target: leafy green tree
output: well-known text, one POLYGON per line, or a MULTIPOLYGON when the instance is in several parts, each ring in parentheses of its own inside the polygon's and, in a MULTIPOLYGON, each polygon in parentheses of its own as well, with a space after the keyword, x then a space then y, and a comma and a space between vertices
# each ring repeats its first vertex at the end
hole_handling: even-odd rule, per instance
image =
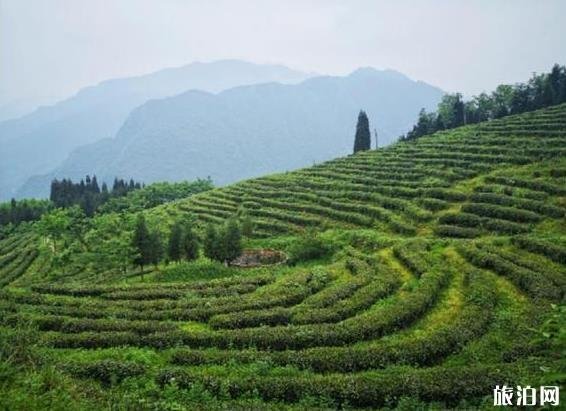
POLYGON ((43 215, 37 225, 37 229, 40 234, 48 238, 51 242, 51 248, 54 255, 58 253, 59 249, 58 246, 68 232, 71 224, 71 219, 67 210, 59 208, 43 215))
POLYGON ((132 243, 132 234, 130 225, 127 220, 126 216, 122 214, 111 213, 97 216, 93 221, 92 229, 85 235, 85 239, 88 245, 90 251, 87 255, 89 259, 89 263, 95 272, 102 272, 118 268, 124 275, 132 264, 135 258, 139 256, 138 252, 132 243))
POLYGON ((421 136, 432 133, 437 131, 435 127, 436 115, 435 113, 427 113, 423 107, 419 113, 419 117, 417 123, 412 130, 407 133, 406 140, 412 140, 421 136))
POLYGON ((211 224, 207 224, 204 240, 204 252, 205 256, 213 260, 221 261, 224 253, 222 249, 223 246, 220 235, 215 225, 211 224))
MULTIPOLYGON (((200 179, 190 182, 187 181, 175 183, 159 182, 131 191, 126 192, 123 196, 114 195, 114 190, 110 199, 104 204, 99 207, 98 212, 104 213, 109 212, 135 212, 154 207, 160 204, 166 203, 181 198, 185 198, 197 193, 212 189, 213 185, 210 179, 200 179)), ((115 184, 120 192, 125 191, 121 187, 118 181, 115 184)))
POLYGON ((478 122, 486 121, 493 118, 493 102, 490 96, 486 93, 482 93, 473 98, 474 104, 477 111, 476 118, 478 122))
POLYGON ((175 222, 171 228, 168 244, 167 253, 169 260, 176 262, 182 258, 183 254, 183 230, 181 225, 179 222, 175 222))
POLYGON ((137 252, 137 256, 134 261, 135 264, 139 266, 142 271, 144 266, 151 263, 151 245, 152 247, 149 231, 147 227, 145 218, 142 214, 138 214, 132 240, 132 244, 137 252))
POLYGON ((249 215, 244 215, 242 219, 241 229, 242 235, 249 238, 252 237, 254 230, 254 225, 253 221, 249 215))
POLYGON ((460 126, 464 124, 471 124, 498 118, 512 114, 516 114, 566 102, 566 66, 554 65, 549 73, 534 74, 528 82, 511 85, 500 85, 490 94, 482 93, 467 102, 463 102, 460 94, 449 94, 444 96, 437 108, 437 112, 429 119, 423 109, 419 114, 418 120, 406 137, 402 135, 401 140, 411 140, 436 131, 460 126))
POLYGON ((52 262, 54 267, 61 269, 64 273, 71 262, 72 256, 88 249, 84 239, 84 235, 88 226, 88 222, 80 208, 76 206, 68 209, 58 208, 46 214, 44 214, 36 226, 39 233, 46 237, 48 246, 52 254, 52 262))
POLYGON ((358 116, 358 118, 355 137, 354 148, 353 152, 356 153, 360 151, 367 150, 371 149, 371 135, 369 125, 369 120, 365 111, 361 110, 358 116))
POLYGON ((183 243, 182 245, 184 257, 189 261, 196 260, 199 254, 199 244, 198 239, 196 235, 190 226, 185 229, 183 239, 183 243))
POLYGON ((462 96, 459 92, 454 94, 445 94, 438 106, 437 113, 438 111, 438 116, 442 122, 443 128, 446 129, 460 126, 464 124, 464 104, 462 100, 462 96))
POLYGON ((507 85, 499 85, 496 89, 492 94, 493 108, 492 118, 499 118, 510 114, 511 110, 511 104, 513 97, 514 91, 513 86, 507 85))
POLYGON ((48 212, 53 208, 51 202, 47 200, 25 199, 16 201, 14 198, 9 202, 0 203, 0 226, 11 224, 17 225, 22 222, 39 220, 42 215, 48 212))
POLYGON ((235 218, 230 218, 227 222, 223 232, 224 253, 222 261, 230 261, 241 255, 242 251, 242 236, 240 226, 235 218))
POLYGON ((147 263, 152 264, 157 268, 158 263, 160 262, 164 255, 164 249, 160 234, 158 230, 154 230, 149 233, 147 263))
POLYGON ((511 101, 510 106, 511 104, 510 113, 513 114, 517 114, 522 113, 529 110, 531 105, 531 99, 532 91, 531 87, 527 84, 518 84, 515 88, 511 101))

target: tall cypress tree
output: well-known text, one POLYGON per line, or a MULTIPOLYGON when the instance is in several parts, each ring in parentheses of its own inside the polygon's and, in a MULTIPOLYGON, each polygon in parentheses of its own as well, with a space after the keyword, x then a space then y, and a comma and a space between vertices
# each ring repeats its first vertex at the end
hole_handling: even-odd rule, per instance
POLYGON ((353 152, 356 153, 359 151, 368 150, 371 148, 371 137, 369 125, 369 121, 367 115, 362 109, 359 114, 356 129, 354 148, 353 152))

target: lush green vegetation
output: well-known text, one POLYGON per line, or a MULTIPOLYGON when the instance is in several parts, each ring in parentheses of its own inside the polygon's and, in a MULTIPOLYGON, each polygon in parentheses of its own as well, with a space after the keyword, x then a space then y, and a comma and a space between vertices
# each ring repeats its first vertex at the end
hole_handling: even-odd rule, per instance
MULTIPOLYGON (((528 82, 511 85, 500 85, 490 94, 482 93, 466 102, 464 102, 460 93, 445 95, 439 104, 436 112, 427 113, 423 108, 420 112, 418 120, 413 129, 400 139, 411 140, 439 131, 499 118, 512 114, 518 114, 559 104, 566 102, 566 67, 555 64, 549 73, 534 74, 528 82)), ((524 125, 524 132, 537 126, 524 125)))
POLYGON ((440 132, 378 150, 369 150, 298 171, 245 181, 162 204, 140 198, 144 189, 134 191, 90 218, 78 207, 48 211, 38 222, 23 224, 0 240, 0 402, 6 409, 216 409, 449 408, 490 408, 494 385, 559 385, 565 381, 564 302, 566 287, 566 103, 545 109, 440 132), (245 269, 226 265, 241 248, 282 250, 289 258, 285 264, 245 269))
POLYGON ((45 213, 53 208, 53 204, 49 201, 45 200, 27 199, 17 201, 13 198, 10 202, 0 203, 0 227, 5 227, 9 225, 17 225, 23 222, 36 221, 45 213))
POLYGON ((16 225, 24 222, 37 221, 44 214, 55 208, 70 208, 76 206, 80 207, 87 216, 91 217, 96 213, 136 212, 179 199, 188 197, 194 194, 212 189, 213 185, 211 179, 175 183, 159 182, 146 186, 131 180, 127 182, 122 179, 115 179, 111 189, 104 183, 99 187, 96 177, 91 178, 87 175, 85 180, 75 183, 68 179, 52 181, 51 186, 50 200, 25 199, 17 201, 13 198, 10 202, 0 203, 0 230, 8 232, 16 225))

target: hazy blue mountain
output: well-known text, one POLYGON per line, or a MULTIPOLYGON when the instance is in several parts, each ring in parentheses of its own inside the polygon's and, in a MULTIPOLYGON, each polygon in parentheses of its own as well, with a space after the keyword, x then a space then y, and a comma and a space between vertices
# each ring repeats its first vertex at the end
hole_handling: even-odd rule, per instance
POLYGON ((172 181, 210 176, 216 184, 224 184, 250 177, 298 168, 351 153, 357 116, 360 109, 367 110, 371 129, 377 128, 381 146, 389 143, 410 128, 421 108, 434 109, 444 92, 423 82, 414 81, 395 71, 363 68, 345 77, 315 77, 292 86, 275 83, 238 87, 215 94, 198 91, 190 91, 177 96, 147 102, 133 111, 114 138, 107 139, 77 149, 52 173, 32 178, 18 191, 18 196, 46 196, 51 178, 71 177, 75 179, 94 174, 107 181, 115 176, 132 177, 147 183, 160 180, 172 181))
POLYGON ((16 99, 7 99, 0 97, 0 122, 12 119, 16 119, 30 113, 40 106, 43 105, 50 104, 55 101, 60 100, 55 98, 47 96, 42 97, 35 97, 16 99))
POLYGON ((0 200, 5 200, 14 195, 15 191, 31 176, 49 172, 59 165, 77 147, 114 136, 130 112, 136 107, 151 99, 175 95, 191 89, 197 89, 215 93, 235 86, 268 82, 295 83, 303 80, 313 75, 292 70, 283 66, 273 65, 260 65, 234 60, 226 60, 209 63, 194 63, 182 67, 166 69, 143 76, 111 80, 80 90, 75 96, 48 107, 42 107, 21 118, 0 122, 0 200))

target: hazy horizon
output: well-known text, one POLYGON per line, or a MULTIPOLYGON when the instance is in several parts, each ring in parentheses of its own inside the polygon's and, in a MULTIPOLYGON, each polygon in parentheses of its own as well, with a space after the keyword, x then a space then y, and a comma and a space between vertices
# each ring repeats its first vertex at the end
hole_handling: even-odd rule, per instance
POLYGON ((566 13, 566 2, 548 0, 535 2, 479 0, 458 4, 432 0, 416 3, 408 1, 294 1, 288 2, 251 0, 243 4, 222 0, 211 2, 170 0, 158 3, 147 0, 102 1, 98 2, 59 0, 46 2, 30 0, 0 0, 0 106, 13 101, 34 100, 51 103, 74 94, 80 89, 109 79, 142 75, 166 68, 182 66, 197 61, 205 62, 228 59, 237 59, 255 63, 280 64, 301 71, 333 75, 345 75, 359 67, 371 66, 380 69, 392 69, 450 92, 459 91, 469 95, 491 90, 498 84, 524 81, 534 72, 546 71, 566 53, 566 28, 558 19, 566 13))

